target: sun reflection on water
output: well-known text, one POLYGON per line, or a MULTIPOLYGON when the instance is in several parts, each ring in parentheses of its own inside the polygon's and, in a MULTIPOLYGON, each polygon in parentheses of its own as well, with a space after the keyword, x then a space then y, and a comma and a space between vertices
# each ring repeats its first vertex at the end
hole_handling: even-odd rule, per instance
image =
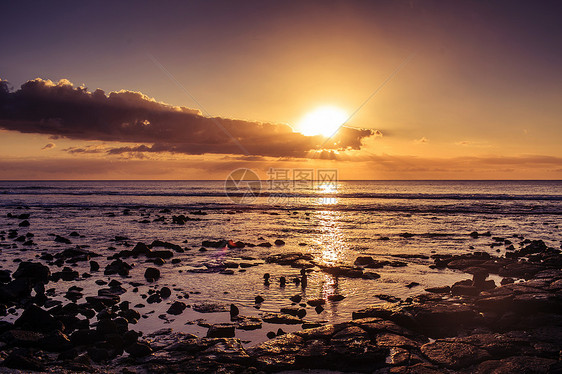
POLYGON ((322 246, 320 260, 323 265, 332 266, 341 262, 343 253, 348 249, 344 239, 344 234, 340 225, 341 213, 338 211, 333 211, 327 210, 317 212, 318 225, 321 232, 317 242, 322 246))

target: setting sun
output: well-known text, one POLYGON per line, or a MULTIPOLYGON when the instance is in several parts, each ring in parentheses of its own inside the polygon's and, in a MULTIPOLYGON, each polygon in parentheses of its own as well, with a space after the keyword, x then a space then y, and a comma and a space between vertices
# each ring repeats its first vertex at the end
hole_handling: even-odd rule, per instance
POLYGON ((348 114, 342 109, 332 106, 322 106, 310 112, 304 116, 298 124, 297 129, 298 131, 307 136, 320 135, 327 137, 331 136, 338 130, 340 126, 344 124, 348 118, 348 114))

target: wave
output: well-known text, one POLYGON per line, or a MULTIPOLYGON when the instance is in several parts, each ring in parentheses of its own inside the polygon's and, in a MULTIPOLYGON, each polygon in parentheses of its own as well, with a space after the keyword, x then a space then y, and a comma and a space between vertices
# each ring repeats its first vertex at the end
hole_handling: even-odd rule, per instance
MULTIPOLYGON (((415 200, 468 200, 473 201, 478 200, 487 201, 491 200, 504 201, 562 201, 562 195, 508 194, 452 194, 448 193, 444 194, 430 193, 339 193, 335 194, 321 193, 289 193, 261 192, 254 195, 261 198, 297 199, 306 198, 329 198, 348 199, 415 200)), ((53 188, 46 188, 36 187, 31 191, 27 191, 28 188, 21 190, 4 190, 0 189, 0 195, 57 195, 80 196, 116 196, 139 197, 239 197, 247 196, 247 192, 201 191, 179 192, 145 191, 112 191, 66 190, 53 190, 53 188)))

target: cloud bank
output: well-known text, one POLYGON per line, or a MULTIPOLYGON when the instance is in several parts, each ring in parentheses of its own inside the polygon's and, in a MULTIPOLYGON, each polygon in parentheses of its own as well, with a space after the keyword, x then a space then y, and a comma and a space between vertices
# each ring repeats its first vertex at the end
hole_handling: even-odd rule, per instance
POLYGON ((21 88, 13 92, 9 90, 7 82, 0 80, 0 128, 26 133, 48 134, 55 138, 65 138, 83 140, 115 141, 135 144, 111 149, 107 153, 116 154, 131 152, 167 152, 187 154, 236 154, 281 157, 308 157, 311 152, 321 148, 331 150, 359 150, 364 139, 381 133, 372 130, 344 127, 324 146, 325 137, 317 136, 305 136, 296 132, 288 125, 256 122, 236 119, 203 116, 198 110, 169 105, 155 100, 139 92, 123 90, 107 94, 101 89, 90 92, 84 87, 74 87, 67 79, 56 83, 38 78, 24 83, 21 88))

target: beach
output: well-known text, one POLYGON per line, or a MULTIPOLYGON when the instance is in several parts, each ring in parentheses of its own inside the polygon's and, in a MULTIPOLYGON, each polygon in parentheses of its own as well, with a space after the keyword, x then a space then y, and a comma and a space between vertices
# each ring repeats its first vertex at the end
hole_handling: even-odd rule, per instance
POLYGON ((236 201, 244 192, 225 193, 225 181, 31 182, 0 182, 0 232, 1 264, 0 313, 3 368, 53 371, 179 372, 271 372, 287 370, 325 370, 367 372, 517 371, 556 372, 562 337, 559 312, 562 300, 561 267, 562 182, 556 181, 338 181, 337 190, 307 189, 280 192, 264 184, 252 201, 236 201))

